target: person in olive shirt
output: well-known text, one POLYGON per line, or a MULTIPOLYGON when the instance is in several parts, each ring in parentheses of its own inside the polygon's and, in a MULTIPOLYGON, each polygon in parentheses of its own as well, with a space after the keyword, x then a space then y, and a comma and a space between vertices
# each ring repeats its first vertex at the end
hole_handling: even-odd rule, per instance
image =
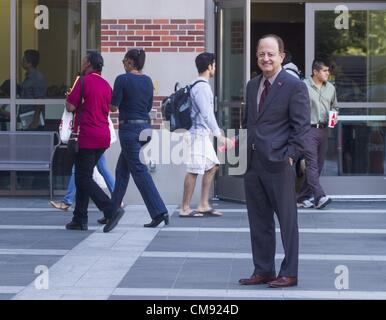
POLYGON ((328 129, 329 111, 332 110, 338 111, 336 92, 335 88, 328 80, 330 73, 330 69, 327 63, 320 60, 314 60, 312 66, 312 76, 304 80, 307 86, 309 92, 311 113, 311 129, 307 137, 307 143, 305 144, 304 155, 306 166, 306 178, 303 183, 297 199, 298 207, 303 207, 307 208, 314 207, 318 209, 322 209, 331 202, 331 198, 327 197, 323 189, 320 184, 319 179, 325 159, 328 145, 328 129), (315 200, 312 202, 312 197, 315 200))

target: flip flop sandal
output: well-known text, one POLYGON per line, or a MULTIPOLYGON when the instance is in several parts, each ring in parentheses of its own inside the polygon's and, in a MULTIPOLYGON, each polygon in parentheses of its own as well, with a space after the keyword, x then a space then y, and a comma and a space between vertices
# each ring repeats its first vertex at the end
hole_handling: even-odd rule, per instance
POLYGON ((204 215, 195 210, 193 210, 187 214, 181 214, 180 212, 179 217, 184 218, 192 218, 203 217, 204 215))
POLYGON ((212 208, 212 209, 205 211, 199 211, 197 212, 206 216, 216 217, 220 217, 223 216, 223 213, 219 212, 212 208))
POLYGON ((70 205, 63 202, 59 202, 58 204, 58 202, 50 201, 50 205, 55 208, 61 210, 66 211, 71 207, 70 205))

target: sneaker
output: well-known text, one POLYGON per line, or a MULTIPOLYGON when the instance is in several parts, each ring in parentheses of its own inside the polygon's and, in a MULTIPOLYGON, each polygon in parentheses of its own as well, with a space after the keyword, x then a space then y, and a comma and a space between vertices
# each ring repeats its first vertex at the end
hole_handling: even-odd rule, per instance
POLYGON ((331 198, 327 197, 328 196, 324 196, 320 198, 316 206, 314 206, 318 209, 321 209, 327 206, 332 201, 331 198))
POLYGON ((300 208, 310 208, 314 207, 314 205, 313 201, 310 200, 312 199, 305 199, 303 202, 299 203, 297 203, 297 207, 300 208))

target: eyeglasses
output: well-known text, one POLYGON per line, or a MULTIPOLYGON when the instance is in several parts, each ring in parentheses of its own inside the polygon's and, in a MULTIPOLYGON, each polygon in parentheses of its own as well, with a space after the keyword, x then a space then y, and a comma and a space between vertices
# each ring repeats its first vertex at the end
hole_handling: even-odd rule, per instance
POLYGON ((266 58, 265 57, 267 54, 268 58, 272 58, 276 56, 277 54, 278 53, 269 52, 265 53, 267 52, 258 52, 257 54, 256 52, 256 57, 260 59, 266 58))

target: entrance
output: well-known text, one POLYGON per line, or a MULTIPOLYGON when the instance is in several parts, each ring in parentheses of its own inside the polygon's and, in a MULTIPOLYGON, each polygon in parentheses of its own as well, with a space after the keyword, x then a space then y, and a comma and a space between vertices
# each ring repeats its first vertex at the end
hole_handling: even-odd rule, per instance
MULTIPOLYGON (((0 131, 57 131, 63 111, 66 91, 70 88, 80 68, 81 59, 88 50, 100 50, 101 39, 100 34, 94 30, 101 30, 101 0, 39 0, 1 0, 0 5, 0 39, 1 43, 0 56, 0 131), (27 71, 26 60, 33 65, 33 69, 27 71)), ((49 181, 47 173, 25 172, 0 172, 0 195, 44 195, 48 194, 49 181)), ((53 171, 54 175, 54 189, 64 190, 67 186, 72 164, 65 155, 65 148, 59 147, 55 154, 53 171)))
MULTIPOLYGON (((216 87, 219 126, 225 131, 229 129, 235 129, 237 135, 237 130, 241 128, 244 115, 244 98, 246 82, 260 73, 255 56, 257 39, 266 34, 273 33, 277 34, 283 38, 287 48, 292 54, 294 63, 304 72, 305 60, 305 4, 294 3, 278 4, 257 3, 248 1, 223 1, 217 2, 216 24, 218 69, 216 87)), ((219 198, 229 200, 244 201, 244 194, 243 175, 230 175, 231 165, 227 164, 221 166, 217 180, 216 193, 219 198)), ((238 155, 242 156, 241 150, 238 155)))
MULTIPOLYGON (((218 124, 224 129, 240 129, 244 115, 244 92, 247 81, 260 73, 255 57, 256 41, 264 34, 275 33, 283 38, 287 50, 291 52, 293 61, 305 76, 310 75, 313 58, 318 57, 330 62, 332 73, 330 80, 336 87, 338 102, 340 108, 338 125, 334 129, 329 131, 328 151, 321 178, 321 182, 327 194, 334 195, 384 195, 386 188, 386 159, 385 155, 386 141, 385 137, 386 125, 386 3, 346 3, 342 5, 331 3, 314 3, 314 1, 287 1, 283 3, 271 3, 255 0, 220 0, 215 2, 217 6, 216 15, 216 51, 218 66, 216 86, 218 124)), ((229 175, 231 166, 227 164, 221 167, 215 188, 216 195, 222 199, 244 201, 243 175, 229 175)))

